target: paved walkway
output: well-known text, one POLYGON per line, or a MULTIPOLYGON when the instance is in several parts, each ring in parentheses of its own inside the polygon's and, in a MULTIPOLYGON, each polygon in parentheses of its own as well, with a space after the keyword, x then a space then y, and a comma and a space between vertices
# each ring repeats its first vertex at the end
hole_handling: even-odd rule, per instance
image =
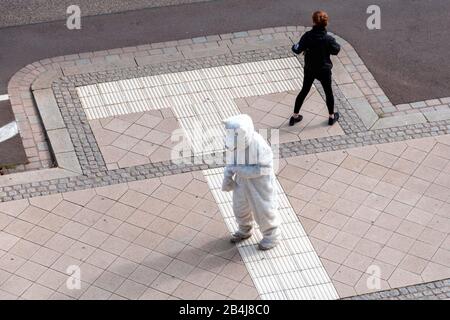
POLYGON ((336 126, 328 127, 322 89, 319 85, 312 90, 302 111, 306 118, 298 126, 288 127, 286 121, 301 83, 303 71, 302 61, 289 54, 291 39, 298 38, 305 29, 301 26, 260 30, 49 59, 28 66, 11 80, 9 94, 17 112, 20 133, 31 150, 46 132, 49 153, 58 165, 54 168, 42 168, 40 160, 35 163, 35 170, 0 177, 0 298, 191 299, 230 299, 446 298, 450 295, 450 229, 450 110, 448 97, 396 107, 390 103, 350 44, 338 37, 344 49, 334 61, 336 105, 343 118, 336 126), (264 253, 254 250, 259 234, 237 247, 228 242, 229 233, 236 228, 230 209, 230 197, 219 190, 221 167, 208 164, 208 154, 224 151, 214 138, 223 135, 221 119, 239 113, 248 113, 281 156, 277 172, 279 208, 283 218, 283 241, 277 249, 264 253), (174 130, 188 141, 188 154, 173 153, 178 141, 172 139, 174 130), (21 112, 41 115, 42 124, 31 127, 28 117, 19 117, 21 112), (26 92, 31 87, 36 106, 29 104, 26 92), (79 278, 80 289, 69 289, 79 278))

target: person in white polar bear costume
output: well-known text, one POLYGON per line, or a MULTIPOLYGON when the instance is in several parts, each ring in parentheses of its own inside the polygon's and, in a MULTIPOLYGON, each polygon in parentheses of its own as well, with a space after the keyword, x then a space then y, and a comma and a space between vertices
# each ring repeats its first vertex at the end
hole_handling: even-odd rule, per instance
POLYGON ((252 236, 253 217, 259 227, 263 237, 258 246, 260 250, 267 250, 275 247, 279 241, 279 228, 280 222, 276 197, 276 184, 273 166, 273 153, 271 148, 261 135, 255 131, 252 120, 248 115, 242 114, 224 120, 226 131, 225 143, 227 150, 227 161, 225 169, 222 190, 228 192, 233 191, 233 209, 239 228, 232 236, 231 241, 235 243, 247 239, 252 236))

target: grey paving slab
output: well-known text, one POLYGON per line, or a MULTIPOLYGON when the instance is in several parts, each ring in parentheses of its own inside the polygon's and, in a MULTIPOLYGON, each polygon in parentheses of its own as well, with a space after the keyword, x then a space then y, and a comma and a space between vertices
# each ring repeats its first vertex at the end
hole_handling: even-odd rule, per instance
POLYGON ((372 127, 371 129, 373 130, 390 128, 423 123, 427 122, 427 119, 420 113, 415 113, 413 114, 403 115, 384 118, 379 119, 372 127))
POLYGON ((82 170, 75 152, 71 151, 72 152, 56 153, 55 156, 56 161, 58 167, 75 173, 82 174, 82 170))
POLYGON ((52 130, 47 132, 47 133, 51 147, 54 153, 55 154, 73 151, 74 149, 70 136, 67 129, 55 129, 57 130, 52 130))
POLYGON ((138 65, 141 66, 152 65, 164 63, 177 61, 184 60, 184 56, 179 52, 175 53, 171 53, 158 55, 154 55, 138 57, 135 58, 138 65))
POLYGON ((276 47, 282 46, 286 46, 286 45, 291 43, 292 42, 288 39, 289 40, 283 39, 272 39, 274 40, 269 40, 254 42, 252 42, 244 44, 234 44, 228 45, 228 46, 230 50, 233 54, 238 53, 250 51, 269 49, 276 47))
POLYGON ((123 58, 117 61, 101 62, 75 66, 62 67, 63 74, 67 76, 72 75, 90 73, 116 69, 133 67, 137 66, 136 62, 134 58, 123 58))
POLYGON ((348 102, 352 105, 353 109, 355 112, 359 117, 363 123, 366 128, 371 128, 375 122, 379 119, 378 115, 375 112, 372 107, 364 97, 360 97, 358 98, 352 98, 348 99, 348 102))
POLYGON ((51 86, 55 79, 56 79, 63 76, 61 68, 57 68, 59 69, 52 69, 39 74, 38 78, 32 83, 31 88, 32 90, 47 89, 51 88, 51 86))
POLYGON ((220 48, 215 48, 199 50, 182 50, 182 53, 186 59, 190 59, 206 57, 215 56, 226 54, 230 54, 230 50, 226 47, 218 47, 220 48))
POLYGON ((354 82, 354 81, 343 65, 336 56, 332 56, 333 68, 333 78, 338 85, 342 84, 346 84, 354 82))
POLYGON ((16 173, 15 174, 0 176, 0 187, 5 187, 18 185, 23 184, 31 184, 37 182, 46 181, 56 179, 64 179, 70 177, 78 176, 79 174, 77 173, 58 168, 53 168, 49 169, 45 169, 33 171, 16 173))
POLYGON ((432 122, 437 121, 446 120, 450 119, 450 111, 434 111, 430 112, 427 112, 423 113, 424 117, 429 121, 432 122))
POLYGON ((45 128, 47 131, 52 130, 58 129, 65 128, 65 125, 56 101, 53 92, 50 88, 45 89, 33 90, 33 95, 39 112, 45 128))

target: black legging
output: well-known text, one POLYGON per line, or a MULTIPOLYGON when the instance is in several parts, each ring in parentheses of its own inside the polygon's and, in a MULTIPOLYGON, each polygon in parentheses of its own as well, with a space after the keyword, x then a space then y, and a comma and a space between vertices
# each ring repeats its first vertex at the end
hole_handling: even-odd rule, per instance
POLYGON ((331 70, 325 70, 317 72, 306 70, 305 71, 302 88, 296 99, 295 104, 294 113, 299 113, 301 107, 312 86, 315 79, 320 81, 325 93, 326 97, 326 104, 330 115, 334 114, 334 99, 333 95, 332 86, 331 70))

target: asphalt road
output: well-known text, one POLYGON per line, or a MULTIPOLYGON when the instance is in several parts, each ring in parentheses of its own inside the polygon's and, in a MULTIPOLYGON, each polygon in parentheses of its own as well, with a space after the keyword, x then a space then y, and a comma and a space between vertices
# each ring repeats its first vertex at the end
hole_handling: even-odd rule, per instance
POLYGON ((12 121, 14 121, 14 115, 11 108, 9 101, 0 101, 0 131, 0 141, 0 175, 2 167, 16 164, 22 164, 27 162, 27 158, 23 147, 21 139, 19 135, 14 136, 9 139, 3 139, 9 130, 8 125, 12 121))
POLYGON ((150 8, 206 1, 211 0, 76 0, 78 1, 70 0, 0 0, 0 11, 2 14, 0 17, 0 28, 2 27, 62 20, 67 18, 66 11, 69 6, 74 4, 80 7, 83 16, 90 16, 150 8))
POLYGON ((68 30, 65 26, 65 21, 60 21, 4 28, 0 30, 0 94, 6 93, 7 82, 12 75, 25 65, 44 58, 87 51, 100 50, 214 34, 287 25, 310 25, 311 12, 319 8, 327 10, 331 18, 329 30, 347 39, 353 45, 388 96, 394 104, 450 96, 450 68, 447 60, 450 50, 450 20, 447 15, 450 10, 450 0, 343 0, 339 1, 319 0, 218 0, 166 7, 159 7, 106 15, 101 15, 82 18, 82 30, 68 30), (370 30, 366 29, 367 7, 375 3, 381 7, 381 30, 370 30))
POLYGON ((174 6, 154 8, 115 14, 86 17, 82 19, 82 29, 69 31, 65 26, 65 21, 61 21, 13 27, 0 29, 0 94, 4 93, 8 79, 24 65, 43 58, 86 51, 98 50, 199 36, 273 26, 290 25, 310 25, 310 13, 319 7, 328 11, 331 17, 330 30, 340 35, 352 43, 394 104, 431 98, 449 96, 450 68, 445 60, 449 56, 450 42, 450 20, 447 15, 450 10, 450 0, 344 0, 338 1, 318 0, 222 0, 174 6), (381 7, 382 29, 370 31, 366 27, 366 8, 372 4, 377 4, 381 7))

